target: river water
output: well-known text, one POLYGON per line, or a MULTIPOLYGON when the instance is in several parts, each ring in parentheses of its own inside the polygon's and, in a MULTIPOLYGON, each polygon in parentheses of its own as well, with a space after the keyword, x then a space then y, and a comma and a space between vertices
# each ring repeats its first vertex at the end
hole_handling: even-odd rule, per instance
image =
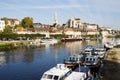
POLYGON ((21 48, 13 50, 5 51, 1 51, 0 54, 0 80, 40 80, 41 77, 44 72, 49 69, 53 67, 58 63, 63 63, 64 59, 67 59, 70 55, 78 53, 80 53, 82 49, 83 48, 87 45, 97 45, 105 42, 102 40, 95 40, 91 41, 89 40, 87 41, 80 41, 74 42, 60 43, 52 45, 47 44, 42 46, 43 47, 33 48, 28 48, 30 47, 25 48, 21 48))

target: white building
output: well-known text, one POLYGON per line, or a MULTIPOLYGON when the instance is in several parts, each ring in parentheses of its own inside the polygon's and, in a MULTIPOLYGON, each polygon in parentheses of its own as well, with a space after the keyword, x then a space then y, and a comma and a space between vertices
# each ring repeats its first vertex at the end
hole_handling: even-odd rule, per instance
POLYGON ((5 27, 5 22, 2 20, 0 20, 0 31, 3 31, 5 27))
MULTIPOLYGON (((14 18, 7 18, 8 20, 8 24, 6 24, 12 27, 16 25, 19 25, 20 23, 20 21, 18 19, 14 18)), ((4 20, 4 18, 1 18, 1 20, 4 20)))
POLYGON ((97 30, 98 29, 98 25, 96 24, 87 24, 87 30, 97 30))
POLYGON ((71 20, 70 18, 66 24, 66 27, 73 28, 80 28, 82 24, 80 18, 71 18, 71 20))

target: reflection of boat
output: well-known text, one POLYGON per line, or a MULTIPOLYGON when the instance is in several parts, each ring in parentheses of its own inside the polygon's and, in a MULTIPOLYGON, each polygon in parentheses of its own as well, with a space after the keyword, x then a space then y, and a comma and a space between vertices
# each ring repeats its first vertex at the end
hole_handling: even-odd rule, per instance
POLYGON ((57 64, 57 66, 52 68, 44 73, 41 79, 39 80, 64 80, 65 76, 66 77, 72 72, 71 69, 68 68, 63 65, 65 64, 57 64))
POLYGON ((75 54, 77 55, 72 55, 66 60, 64 60, 65 67, 66 66, 74 69, 77 65, 78 67, 78 64, 82 64, 84 60, 84 59, 83 55, 79 55, 75 54))
POLYGON ((57 39, 51 38, 41 38, 41 43, 52 44, 57 43, 59 41, 57 39))

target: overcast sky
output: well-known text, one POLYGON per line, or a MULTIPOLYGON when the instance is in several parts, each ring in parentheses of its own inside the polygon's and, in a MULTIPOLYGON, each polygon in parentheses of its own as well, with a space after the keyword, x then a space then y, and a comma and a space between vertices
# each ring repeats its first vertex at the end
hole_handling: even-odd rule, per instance
POLYGON ((55 13, 57 13, 59 25, 60 24, 66 23, 69 18, 76 17, 81 18, 81 21, 85 22, 99 24, 97 25, 104 26, 109 26, 113 28, 120 29, 120 0, 1 0, 0 3, 0 18, 5 17, 14 18, 18 18, 20 20, 27 16, 29 16, 33 18, 34 20, 34 22, 40 22, 46 24, 53 24, 54 16, 55 13))

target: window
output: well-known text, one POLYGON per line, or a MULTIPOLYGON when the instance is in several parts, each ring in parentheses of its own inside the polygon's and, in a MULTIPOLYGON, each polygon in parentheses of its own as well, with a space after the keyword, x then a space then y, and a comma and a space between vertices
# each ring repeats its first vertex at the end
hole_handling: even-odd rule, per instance
POLYGON ((54 76, 54 80, 58 80, 59 76, 54 76))
POLYGON ((48 74, 47 79, 52 79, 53 75, 49 75, 48 74))
POLYGON ((46 78, 47 76, 47 74, 45 74, 44 73, 43 78, 46 78))
POLYGON ((90 61, 92 61, 92 58, 90 58, 90 61))

